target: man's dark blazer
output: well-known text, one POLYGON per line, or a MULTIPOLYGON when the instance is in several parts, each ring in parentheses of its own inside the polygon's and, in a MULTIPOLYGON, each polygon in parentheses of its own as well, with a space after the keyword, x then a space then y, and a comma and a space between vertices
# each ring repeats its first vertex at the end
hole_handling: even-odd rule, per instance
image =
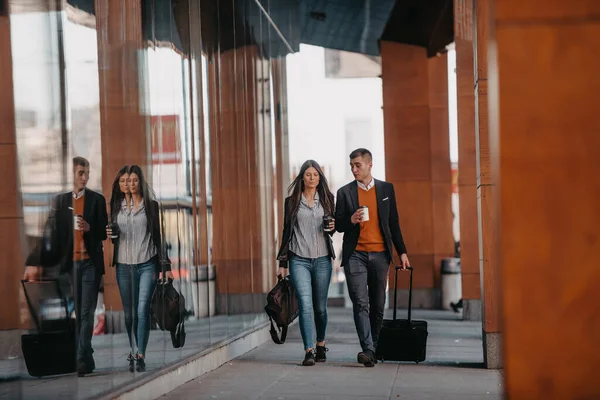
MULTIPOLYGON (((73 239, 74 235, 73 216, 73 192, 58 194, 53 200, 53 205, 44 229, 43 235, 39 243, 27 259, 26 264, 30 266, 55 267, 59 268, 60 273, 66 273, 71 271, 73 266, 73 239)), ((106 227, 108 222, 105 198, 100 194, 86 188, 84 206, 83 219, 89 223, 91 229, 83 234, 85 247, 99 274, 104 274, 104 267, 103 242, 106 238, 106 227)))
MULTIPOLYGON (((374 180, 376 193, 378 214, 381 232, 384 238, 386 251, 390 262, 393 260, 392 243, 399 255, 406 253, 406 249, 400 228, 394 188, 392 184, 384 181, 374 180)), ((352 224, 351 217, 358 208, 358 188, 357 181, 353 181, 339 189, 337 193, 335 222, 337 232, 344 232, 342 255, 342 265, 347 265, 349 258, 357 246, 360 233, 360 224, 352 224)), ((368 210, 371 216, 372 210, 368 210)))

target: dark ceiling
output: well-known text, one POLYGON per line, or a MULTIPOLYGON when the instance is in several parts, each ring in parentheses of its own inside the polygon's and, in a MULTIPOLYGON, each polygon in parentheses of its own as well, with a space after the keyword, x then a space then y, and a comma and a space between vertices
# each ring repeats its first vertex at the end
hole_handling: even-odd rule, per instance
POLYGON ((395 2, 395 0, 300 0, 301 30, 301 42, 328 48, 343 50, 373 55, 379 55, 378 40, 383 32, 395 2), (318 18, 324 16, 324 21, 318 18))
MULTIPOLYGON (((142 22, 144 39, 158 43, 170 43, 185 54, 189 46, 189 18, 187 14, 190 1, 199 1, 203 49, 208 53, 218 52, 253 43, 260 46, 265 56, 275 57, 298 51, 300 43, 310 44, 327 48, 350 51, 374 56, 379 55, 379 40, 383 39, 427 47, 429 56, 434 55, 453 41, 453 29, 452 0, 142 0, 142 22)), ((67 0, 71 5, 91 14, 95 13, 94 0, 67 0)))

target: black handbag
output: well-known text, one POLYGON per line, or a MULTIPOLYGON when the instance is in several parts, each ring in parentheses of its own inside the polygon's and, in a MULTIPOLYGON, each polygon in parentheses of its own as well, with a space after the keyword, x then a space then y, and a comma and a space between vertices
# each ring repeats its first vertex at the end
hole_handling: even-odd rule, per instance
POLYGON ((151 303, 151 311, 156 320, 157 323, 160 330, 175 331, 182 318, 182 312, 185 308, 185 302, 182 295, 174 288, 171 278, 166 282, 158 281, 154 291, 151 303))
POLYGON ((184 347, 186 336, 184 322, 186 313, 184 296, 175 289, 173 285, 173 280, 171 278, 166 282, 159 280, 154 291, 151 303, 151 312, 160 330, 165 330, 170 332, 173 346, 176 348, 184 347))
POLYGON ((270 320, 270 333, 273 341, 277 344, 282 344, 285 342, 289 325, 296 319, 299 313, 299 308, 295 290, 289 278, 282 279, 281 276, 278 276, 278 281, 274 288, 267 294, 267 304, 264 309, 270 320), (273 323, 274 321, 281 333, 281 337, 279 337, 273 323))
POLYGON ((76 371, 76 351, 77 347, 75 329, 76 321, 69 316, 67 301, 62 294, 58 280, 34 282, 21 281, 29 310, 37 328, 37 332, 21 335, 21 347, 29 375, 36 377, 69 373, 76 371), (36 311, 29 292, 29 287, 34 287, 38 290, 37 303, 40 311, 36 311), (52 296, 47 296, 47 288, 52 288, 52 296))

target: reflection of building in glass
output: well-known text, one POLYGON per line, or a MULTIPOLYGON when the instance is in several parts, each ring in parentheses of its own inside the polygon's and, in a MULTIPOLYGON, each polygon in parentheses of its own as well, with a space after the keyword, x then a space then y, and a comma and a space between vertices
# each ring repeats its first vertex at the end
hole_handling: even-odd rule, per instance
MULTIPOLYGON (((41 1, 11 2, 10 29, 13 80, 19 179, 24 224, 23 253, 29 252, 40 241, 55 195, 73 190, 72 156, 86 157, 90 163, 89 189, 99 192, 109 201, 116 172, 125 165, 139 164, 156 194, 162 219, 162 237, 170 259, 177 289, 186 299, 188 331, 195 334, 193 346, 202 348, 264 323, 264 297, 275 281, 275 252, 279 236, 278 210, 288 178, 281 173, 289 164, 287 150, 286 58, 289 48, 257 5, 233 9, 220 5, 200 9, 197 2, 189 2, 190 8, 172 7, 172 2, 142 2, 140 8, 129 2, 95 2, 72 0, 49 5, 41 1), (236 26, 239 38, 212 37, 209 33, 245 20, 260 28, 251 34, 236 26)), ((105 267, 98 305, 98 334, 93 340, 99 368, 112 368, 115 364, 109 354, 117 354, 124 330, 123 308, 112 262, 113 244, 104 241, 105 267)), ((168 333, 151 331, 153 368, 176 361, 183 354, 172 350, 168 333)), ((27 322, 28 310, 23 302, 19 312, 27 322)), ((2 314, 0 329, 10 328, 2 314)), ((0 362, 10 356, 1 347, 0 362)), ((92 389, 95 395, 104 389, 100 387, 92 389)))
POLYGON ((381 75, 381 57, 332 49, 325 49, 324 55, 325 59, 325 74, 327 78, 363 78, 376 77, 381 75))

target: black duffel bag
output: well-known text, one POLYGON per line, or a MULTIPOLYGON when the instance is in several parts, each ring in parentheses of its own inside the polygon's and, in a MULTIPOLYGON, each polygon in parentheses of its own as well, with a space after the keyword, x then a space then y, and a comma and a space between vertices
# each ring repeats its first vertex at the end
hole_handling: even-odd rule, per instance
POLYGON ((271 326, 270 333, 273 341, 277 344, 283 344, 286 339, 288 327, 297 317, 299 313, 299 309, 298 302, 295 291, 291 282, 287 276, 284 280, 278 275, 278 281, 274 288, 267 294, 267 304, 265 307, 265 311, 269 317, 271 326), (274 321, 281 334, 279 338, 273 323, 274 321))
POLYGON ((160 330, 172 331, 176 331, 178 326, 183 320, 185 316, 185 301, 183 296, 174 288, 172 278, 167 281, 163 281, 159 280, 154 291, 151 303, 151 310, 152 314, 155 319, 160 330))

